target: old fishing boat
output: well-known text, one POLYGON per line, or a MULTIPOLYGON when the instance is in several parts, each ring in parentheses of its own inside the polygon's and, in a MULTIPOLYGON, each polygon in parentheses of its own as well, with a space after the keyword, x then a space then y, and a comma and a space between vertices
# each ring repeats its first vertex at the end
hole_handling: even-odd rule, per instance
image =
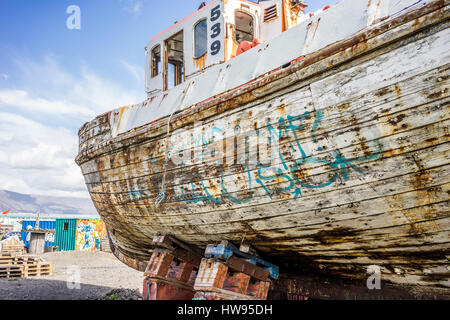
POLYGON ((202 5, 199 10, 151 39, 146 48, 146 88, 148 99, 139 104, 122 107, 99 116, 79 130, 80 146, 76 162, 80 166, 93 202, 106 225, 116 257, 143 272, 154 250, 153 237, 157 234, 168 234, 188 245, 200 248, 226 239, 234 244, 249 243, 265 259, 280 267, 280 272, 305 274, 309 272, 347 279, 366 279, 368 265, 380 266, 382 281, 402 285, 419 285, 437 288, 449 287, 450 176, 449 155, 449 88, 448 71, 450 60, 449 6, 447 0, 346 0, 313 13, 305 13, 306 3, 293 0, 273 0, 256 3, 243 0, 216 0, 202 5))

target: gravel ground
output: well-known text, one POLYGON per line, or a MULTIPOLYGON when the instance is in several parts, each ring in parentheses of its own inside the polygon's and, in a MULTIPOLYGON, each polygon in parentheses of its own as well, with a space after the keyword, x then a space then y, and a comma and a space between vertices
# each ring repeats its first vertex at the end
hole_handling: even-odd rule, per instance
POLYGON ((55 264, 55 273, 51 276, 9 279, 0 279, 0 300, 138 300, 142 293, 143 273, 128 267, 115 258, 111 253, 99 252, 82 252, 74 251, 67 252, 46 253, 42 255, 44 259, 55 264))

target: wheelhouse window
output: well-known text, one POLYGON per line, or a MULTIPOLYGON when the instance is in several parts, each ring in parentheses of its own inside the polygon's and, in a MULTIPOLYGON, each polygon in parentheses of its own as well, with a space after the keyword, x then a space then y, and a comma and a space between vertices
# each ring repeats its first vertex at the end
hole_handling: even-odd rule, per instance
POLYGON ((157 76, 160 72, 161 58, 161 45, 158 45, 154 47, 151 52, 151 60, 152 74, 152 78, 157 76))
POLYGON ((206 54, 207 50, 207 20, 203 19, 196 24, 194 28, 194 58, 199 58, 206 54))
POLYGON ((254 38, 254 20, 253 16, 243 11, 237 10, 235 13, 235 41, 239 44, 244 41, 252 42, 254 38))
POLYGON ((174 35, 165 41, 165 69, 164 84, 165 84, 164 91, 180 84, 184 81, 185 74, 184 61, 184 42, 183 31, 181 31, 174 35))

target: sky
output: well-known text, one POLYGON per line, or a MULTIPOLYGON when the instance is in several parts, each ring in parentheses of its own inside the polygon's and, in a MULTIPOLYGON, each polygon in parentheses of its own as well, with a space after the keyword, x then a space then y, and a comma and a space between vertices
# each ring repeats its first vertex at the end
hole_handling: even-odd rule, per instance
MULTIPOLYGON (((58 196, 89 197, 81 172, 74 160, 78 151, 78 130, 84 123, 105 112, 122 106, 141 102, 146 98, 144 88, 144 48, 151 37, 197 10, 202 0, 41 0, 37 1, 23 0, 0 0, 0 189, 24 193, 58 196), (67 29, 66 22, 70 15, 66 11, 71 4, 80 7, 81 29, 67 29)), ((331 2, 320 0, 310 0, 307 11, 314 11, 331 2)))

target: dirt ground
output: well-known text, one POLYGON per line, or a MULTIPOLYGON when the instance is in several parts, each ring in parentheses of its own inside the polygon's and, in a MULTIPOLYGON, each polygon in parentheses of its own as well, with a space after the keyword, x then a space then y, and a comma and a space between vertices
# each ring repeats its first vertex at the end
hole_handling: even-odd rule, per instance
POLYGON ((138 300, 142 293, 143 273, 128 267, 115 258, 111 253, 99 252, 84 252, 74 251, 72 252, 64 252, 46 253, 42 255, 44 259, 55 264, 55 273, 51 276, 9 279, 0 279, 0 300, 110 300, 138 300))

